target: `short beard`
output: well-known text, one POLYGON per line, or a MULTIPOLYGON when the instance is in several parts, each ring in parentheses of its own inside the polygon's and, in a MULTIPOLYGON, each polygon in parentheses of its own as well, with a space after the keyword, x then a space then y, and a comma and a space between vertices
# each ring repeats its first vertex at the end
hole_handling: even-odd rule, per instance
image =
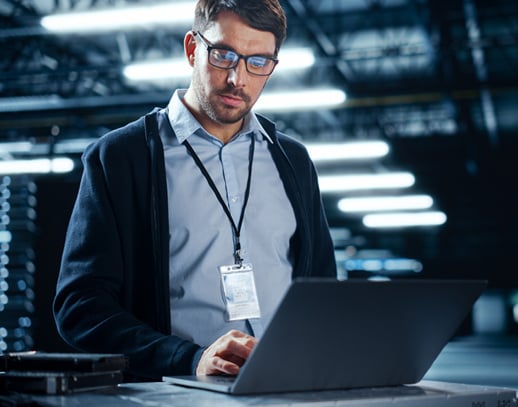
MULTIPOLYGON (((242 120, 251 110, 251 106, 243 110, 236 110, 231 114, 225 114, 225 112, 229 112, 230 110, 218 105, 211 103, 209 96, 205 94, 204 89, 201 85, 202 81, 201 81, 199 72, 194 71, 192 80, 192 84, 195 95, 203 113, 214 122, 221 124, 235 124, 242 120)), ((216 94, 223 93, 231 94, 242 98, 246 105, 250 105, 250 97, 247 95, 231 86, 227 86, 224 90, 217 90, 216 94)))

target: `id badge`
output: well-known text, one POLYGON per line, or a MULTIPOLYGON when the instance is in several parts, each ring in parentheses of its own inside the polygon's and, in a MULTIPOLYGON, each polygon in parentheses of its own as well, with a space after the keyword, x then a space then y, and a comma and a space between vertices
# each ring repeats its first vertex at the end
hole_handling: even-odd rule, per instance
POLYGON ((227 318, 230 321, 247 319, 260 317, 260 311, 254 278, 253 269, 251 264, 246 263, 241 265, 237 264, 224 266, 220 266, 219 269, 221 275, 222 289, 226 308, 227 318))

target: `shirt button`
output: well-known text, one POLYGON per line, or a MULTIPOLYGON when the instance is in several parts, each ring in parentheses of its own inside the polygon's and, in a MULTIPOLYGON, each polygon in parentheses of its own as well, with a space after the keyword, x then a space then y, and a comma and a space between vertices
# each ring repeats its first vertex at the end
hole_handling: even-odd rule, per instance
POLYGON ((239 201, 239 197, 237 196, 232 196, 231 198, 231 202, 234 203, 238 202, 239 201))

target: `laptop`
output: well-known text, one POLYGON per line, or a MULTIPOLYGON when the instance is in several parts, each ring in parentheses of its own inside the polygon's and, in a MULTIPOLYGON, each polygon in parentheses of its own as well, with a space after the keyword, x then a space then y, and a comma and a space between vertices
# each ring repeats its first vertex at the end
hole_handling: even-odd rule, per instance
POLYGON ((233 394, 257 394, 391 386, 416 383, 421 380, 443 348, 453 337, 470 312, 474 303, 487 285, 486 280, 444 280, 406 279, 385 281, 355 280, 340 281, 328 279, 296 279, 289 288, 260 340, 236 377, 220 376, 164 376, 163 381, 179 385, 233 394))

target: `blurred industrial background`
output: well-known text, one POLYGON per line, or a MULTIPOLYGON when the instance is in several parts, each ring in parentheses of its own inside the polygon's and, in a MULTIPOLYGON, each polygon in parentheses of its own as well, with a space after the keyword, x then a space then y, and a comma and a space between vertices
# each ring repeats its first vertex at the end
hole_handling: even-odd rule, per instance
MULTIPOLYGON (((282 130, 306 143, 315 160, 321 181, 322 194, 333 233, 341 278, 366 277, 486 278, 490 281, 484 309, 472 321, 480 331, 516 332, 518 316, 518 270, 516 256, 518 245, 518 175, 516 156, 518 152, 518 1, 498 0, 280 0, 288 16, 288 35, 277 70, 272 76, 257 110, 274 119, 282 130), (371 142, 379 151, 366 157, 320 157, 318 148, 330 147, 335 152, 354 148, 353 142, 371 142), (281 92, 311 92, 288 101, 281 92), (376 208, 368 201, 350 198, 372 198, 389 206, 376 208), (411 197, 418 204, 397 208, 402 199, 411 197)), ((131 121, 156 106, 164 106, 175 88, 188 86, 183 59, 183 37, 192 18, 193 2, 173 1, 162 3, 133 0, 0 0, 0 319, 12 318, 15 328, 0 327, 0 345, 5 349, 23 350, 39 344, 51 350, 56 341, 49 312, 67 221, 81 174, 80 156, 86 145, 111 129, 131 121), (89 12, 116 10, 116 14, 98 15, 88 27, 89 12), (139 24, 131 25, 131 15, 117 18, 135 6, 139 24), (142 63, 162 63, 166 72, 153 71, 142 63), (154 6, 179 8, 159 10, 153 17, 154 6), (72 12, 84 13, 72 21, 72 12)))

